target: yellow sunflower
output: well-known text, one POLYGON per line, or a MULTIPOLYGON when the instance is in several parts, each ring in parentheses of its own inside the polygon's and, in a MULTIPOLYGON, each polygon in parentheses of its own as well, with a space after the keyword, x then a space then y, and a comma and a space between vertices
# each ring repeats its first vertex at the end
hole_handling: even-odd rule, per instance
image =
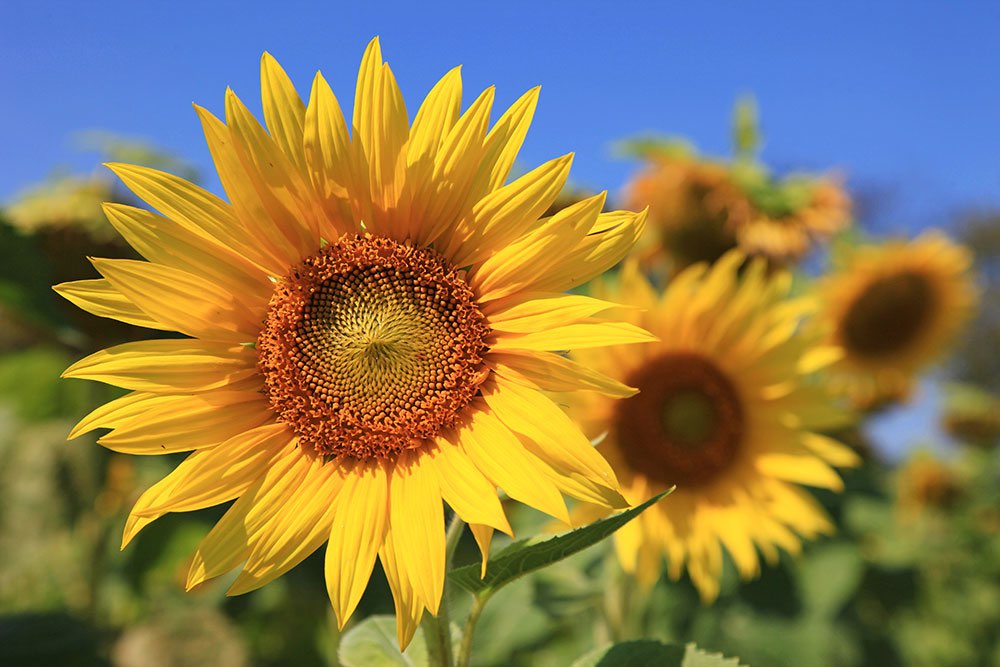
POLYGON ((820 308, 815 322, 830 344, 841 347, 845 354, 830 370, 830 379, 837 392, 848 395, 860 407, 869 407, 907 397, 917 372, 941 355, 973 313, 976 294, 970 270, 972 260, 969 251, 932 230, 911 241, 892 241, 882 244, 861 245, 847 250, 838 258, 835 270, 826 276, 817 287, 820 308))
POLYGON ((839 183, 829 178, 791 177, 782 181, 770 181, 756 185, 746 184, 748 195, 742 205, 731 207, 730 224, 736 236, 739 248, 748 254, 766 257, 778 266, 796 262, 806 255, 818 241, 823 241, 848 226, 851 220, 851 201, 839 183))
POLYGON ((361 62, 350 134, 336 98, 319 73, 305 105, 275 60, 265 53, 260 74, 266 130, 230 90, 225 96, 226 123, 197 107, 228 202, 168 173, 122 164, 109 165, 130 189, 162 215, 118 204, 105 207, 113 225, 149 262, 93 259, 101 278, 62 284, 56 290, 89 312, 188 337, 130 343, 96 353, 71 366, 64 376, 103 381, 132 391, 83 418, 70 437, 99 428, 113 429, 98 441, 110 449, 137 455, 193 451, 175 471, 141 495, 127 522, 122 547, 157 516, 234 501, 195 552, 188 588, 241 567, 229 593, 245 593, 275 579, 325 543, 328 594, 341 627, 351 617, 379 557, 395 598, 399 643, 407 645, 425 609, 438 613, 446 567, 443 500, 470 526, 486 557, 492 530, 511 531, 496 491, 568 521, 563 494, 612 507, 625 507, 613 471, 561 409, 542 393, 511 379, 538 373, 565 389, 611 385, 611 381, 550 351, 651 340, 651 335, 631 324, 597 316, 614 304, 563 292, 619 263, 642 229, 643 215, 625 212, 600 213, 606 195, 593 196, 550 217, 540 217, 563 189, 572 156, 553 160, 505 185, 536 105, 538 89, 527 92, 488 129, 494 92, 490 87, 461 113, 461 77, 457 67, 436 83, 410 123, 397 83, 373 39, 361 62))
POLYGON ((729 223, 730 209, 741 204, 744 198, 733 182, 725 165, 697 158, 682 152, 649 156, 647 166, 629 182, 626 191, 626 206, 640 208, 649 207, 650 223, 636 247, 636 254, 645 266, 655 267, 671 261, 677 270, 701 261, 713 262, 738 244, 735 234, 729 223))
MULTIPOLYGON (((840 491, 843 482, 831 466, 856 465, 858 457, 846 446, 819 433, 846 424, 847 416, 810 375, 836 355, 836 350, 820 347, 799 335, 799 322, 809 303, 787 299, 791 279, 784 271, 768 278, 763 259, 752 260, 740 274, 743 255, 731 251, 711 268, 701 263, 685 270, 659 295, 631 262, 616 285, 606 282, 596 284, 594 296, 617 299, 636 307, 630 319, 660 337, 660 342, 592 354, 582 350, 573 357, 639 390, 638 395, 616 402, 587 392, 569 400, 589 435, 607 434, 599 447, 614 468, 630 501, 644 498, 673 485, 678 486, 668 502, 653 507, 615 533, 615 547, 624 569, 649 586, 659 575, 664 554, 669 559, 668 574, 677 580, 685 567, 706 603, 718 596, 724 545, 743 579, 759 574, 758 548, 769 563, 778 559, 778 548, 797 554, 802 541, 833 530, 825 512, 801 484, 840 491)), ((602 508, 583 504, 579 520, 604 513, 602 508)))

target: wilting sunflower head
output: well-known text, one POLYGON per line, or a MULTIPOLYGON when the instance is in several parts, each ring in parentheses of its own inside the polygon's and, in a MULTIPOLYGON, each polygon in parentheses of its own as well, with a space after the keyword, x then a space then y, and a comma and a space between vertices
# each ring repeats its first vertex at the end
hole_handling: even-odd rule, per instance
POLYGON ((624 257, 642 230, 643 215, 620 211, 602 214, 603 192, 544 217, 566 181, 572 156, 560 157, 506 184, 535 107, 538 89, 530 90, 488 127, 494 92, 488 88, 462 113, 460 72, 453 69, 432 89, 411 122, 393 74, 374 39, 363 57, 350 127, 323 76, 317 75, 305 104, 275 60, 265 53, 261 70, 265 129, 230 90, 226 93, 225 122, 197 108, 228 202, 165 172, 122 164, 109 165, 129 188, 159 213, 117 204, 105 207, 110 221, 147 261, 93 260, 102 278, 62 284, 55 289, 86 311, 149 328, 180 332, 188 337, 130 343, 89 356, 67 369, 65 376, 103 381, 132 391, 86 416, 70 435, 112 428, 99 442, 113 450, 140 455, 193 451, 176 470, 141 496, 127 521, 123 544, 162 514, 236 501, 198 547, 188 580, 189 588, 241 566, 230 593, 251 591, 280 576, 326 542, 326 576, 330 597, 341 626, 350 618, 379 556, 395 598, 400 644, 408 643, 425 609, 436 615, 445 576, 443 500, 470 526, 486 556, 493 530, 511 531, 496 494, 499 486, 511 497, 568 522, 563 494, 607 507, 625 506, 613 471, 561 409, 540 391, 590 388, 621 395, 623 386, 554 352, 652 340, 647 331, 601 314, 616 305, 565 291, 602 273, 624 257))
POLYGON ((750 255, 766 257, 772 264, 780 266, 795 263, 806 255, 817 244, 849 226, 851 222, 851 201, 841 185, 835 179, 794 176, 783 179, 775 179, 763 172, 758 171, 756 176, 749 179, 738 179, 746 196, 746 206, 733 208, 730 225, 737 238, 739 248, 750 255))
MULTIPOLYGON (((578 394, 573 409, 592 435, 607 433, 599 448, 612 464, 630 501, 676 485, 670 502, 655 506, 614 534, 618 556, 624 568, 649 584, 659 576, 664 555, 671 578, 678 578, 685 567, 706 602, 717 597, 725 546, 744 579, 759 573, 758 548, 770 563, 778 558, 778 548, 797 554, 802 541, 833 530, 824 510, 799 484, 841 490, 842 482, 832 466, 856 465, 858 458, 849 448, 820 433, 847 424, 848 418, 811 374, 836 356, 836 351, 817 345, 799 332, 800 319, 812 304, 788 298, 790 279, 784 272, 768 277, 764 259, 752 260, 740 273, 745 256, 732 251, 710 268, 700 263, 681 272, 660 295, 633 264, 627 265, 618 283, 600 282, 594 295, 637 306, 631 321, 655 333, 661 341, 597 354, 581 351, 573 355, 640 392, 617 403, 592 394, 578 394)), ((604 510, 584 507, 584 516, 604 510)))
POLYGON ((681 153, 651 155, 643 170, 634 177, 627 187, 626 196, 627 206, 638 209, 649 207, 649 226, 636 248, 636 254, 644 266, 655 268, 668 261, 676 271, 700 261, 714 261, 736 246, 736 237, 728 222, 733 207, 739 207, 743 198, 730 177, 728 170, 724 165, 681 153))
POLYGON ((893 241, 878 245, 864 245, 846 250, 831 273, 817 286, 817 299, 821 305, 814 327, 823 332, 827 343, 842 348, 844 355, 830 370, 830 379, 837 392, 849 395, 856 405, 866 408, 906 398, 919 371, 942 355, 974 312, 976 293, 970 270, 972 257, 966 249, 953 243, 939 232, 929 232, 912 241, 893 241))

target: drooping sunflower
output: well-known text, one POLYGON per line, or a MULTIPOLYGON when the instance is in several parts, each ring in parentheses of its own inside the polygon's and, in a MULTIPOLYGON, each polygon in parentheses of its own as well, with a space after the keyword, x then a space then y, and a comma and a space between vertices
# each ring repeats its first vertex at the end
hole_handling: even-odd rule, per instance
MULTIPOLYGON (((602 281, 595 286, 594 296, 616 299, 637 307, 630 320, 660 336, 660 342, 615 349, 606 354, 574 353, 574 357, 641 391, 621 402, 582 392, 569 401, 590 436, 606 434, 598 448, 612 464, 629 501, 647 497, 673 485, 677 487, 668 502, 653 507, 614 534, 615 547, 622 567, 647 585, 658 579, 666 555, 669 575, 677 580, 685 567, 705 602, 718 596, 724 546, 744 579, 759 574, 758 548, 769 563, 778 559, 778 548, 797 554, 802 541, 833 530, 824 510, 801 485, 840 490, 843 483, 833 467, 857 464, 857 456, 846 446, 820 433, 844 425, 849 419, 811 375, 837 354, 799 335, 800 319, 811 304, 787 298, 791 279, 784 271, 768 277, 764 259, 752 260, 740 274, 745 257, 732 251, 710 268, 700 263, 681 272, 660 295, 632 263, 626 266, 617 284, 602 281)), ((604 509, 583 504, 579 520, 606 513, 604 509)))
POLYGON ((197 107, 228 202, 168 173, 122 164, 109 165, 130 189, 158 212, 112 204, 105 208, 114 227, 149 261, 92 260, 102 278, 59 285, 57 291, 90 312, 146 327, 181 332, 186 338, 128 343, 87 357, 66 370, 65 377, 103 381, 132 391, 83 418, 70 437, 99 428, 113 429, 98 442, 116 451, 142 455, 193 451, 173 472, 142 495, 127 521, 122 547, 159 516, 236 500, 196 550, 187 587, 242 567, 229 593, 252 591, 286 572, 325 543, 328 595, 342 627, 362 596, 377 556, 383 564, 396 604, 399 642, 407 645, 425 609, 437 614, 445 575, 443 500, 470 526, 485 556, 493 530, 512 531, 496 494, 499 486, 511 497, 568 522, 563 494, 612 507, 625 507, 613 471, 561 409, 542 393, 511 378, 539 376, 561 388, 618 387, 607 379, 550 351, 651 340, 651 335, 628 323, 598 316, 614 304, 563 292, 619 263, 641 231, 644 215, 625 212, 600 213, 606 196, 597 194, 548 218, 540 217, 564 186, 572 156, 560 157, 504 185, 536 106, 538 89, 527 92, 488 129, 494 89, 487 89, 462 114, 460 73, 456 67, 435 85, 410 123, 397 83, 375 39, 363 54, 350 133, 333 92, 318 73, 306 105, 274 59, 265 53, 261 70, 264 128, 231 91, 226 91, 226 122, 197 107))
POLYGON ((918 372, 941 355, 973 313, 977 294, 970 271, 972 258, 966 249, 953 243, 939 232, 930 231, 913 240, 860 245, 843 251, 836 259, 835 268, 817 285, 817 298, 821 306, 815 321, 816 328, 823 331, 828 343, 844 349, 844 356, 830 368, 830 380, 837 392, 848 395, 859 406, 865 408, 906 397, 918 372))
POLYGON ((744 184, 747 196, 742 206, 732 206, 730 222, 736 236, 738 248, 749 254, 767 257, 773 264, 784 265, 795 263, 807 254, 817 242, 825 240, 848 226, 851 220, 851 201, 841 185, 835 179, 792 176, 779 181, 763 175, 758 181, 744 184))

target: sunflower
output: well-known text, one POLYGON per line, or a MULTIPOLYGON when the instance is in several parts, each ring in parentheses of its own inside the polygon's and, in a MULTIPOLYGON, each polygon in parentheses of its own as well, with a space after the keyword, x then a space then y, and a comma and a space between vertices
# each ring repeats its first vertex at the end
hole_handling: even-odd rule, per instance
POLYGON ((625 212, 600 213, 606 195, 593 196, 550 217, 540 217, 564 186, 572 156, 560 157, 504 185, 537 103, 537 88, 526 93, 488 129, 494 89, 487 89, 461 114, 461 74, 454 68, 433 87, 411 124, 398 87, 375 39, 369 44, 361 63, 350 135, 336 97, 318 73, 306 105, 272 56, 263 55, 261 73, 265 130, 231 91, 226 91, 226 123, 197 107, 229 203, 173 175, 124 163, 108 165, 132 191, 162 215, 118 204, 105 207, 113 225, 148 261, 92 260, 102 278, 59 285, 56 290, 87 311, 142 326, 179 332, 184 338, 133 342, 99 352, 69 367, 64 376, 103 381, 132 391, 83 418, 70 437, 99 428, 113 429, 98 441, 109 449, 134 454, 192 452, 172 473, 141 495, 127 521, 122 548, 148 523, 168 512, 188 511, 236 500, 198 547, 188 576, 188 589, 243 565, 228 593, 249 592, 280 576, 326 542, 325 579, 337 620, 342 627, 358 604, 378 556, 395 598, 399 644, 406 646, 425 610, 438 613, 446 567, 443 500, 471 527, 485 558, 493 530, 512 532, 497 495, 498 486, 510 497, 568 522, 563 494, 616 508, 625 506, 614 473, 562 410, 521 376, 539 376, 561 388, 617 387, 613 382, 551 351, 651 340, 636 326, 598 315, 615 305, 563 292, 619 263, 641 231, 644 215, 625 212))
POLYGON ((626 189, 626 205, 630 207, 650 207, 650 224, 636 247, 636 253, 645 266, 656 267, 670 261, 677 270, 701 261, 713 262, 738 244, 735 233, 728 223, 730 209, 743 201, 743 196, 732 181, 725 165, 698 158, 685 152, 675 151, 650 154, 645 168, 631 180, 626 189))
POLYGON ((651 225, 637 247, 637 254, 647 267, 658 267, 668 260, 679 270, 700 261, 713 262, 731 249, 738 248, 748 255, 766 257, 774 268, 797 262, 810 251, 816 242, 822 241, 851 224, 851 202, 841 185, 833 178, 800 176, 775 179, 759 164, 735 161, 728 163, 695 156, 689 152, 662 149, 646 155, 647 165, 627 186, 626 205, 640 208, 649 205, 651 225))
MULTIPOLYGON (((840 491, 843 482, 831 466, 856 465, 858 457, 846 446, 819 433, 845 424, 848 418, 811 375, 837 353, 819 346, 798 334, 800 320, 809 303, 787 299, 791 278, 784 271, 768 277, 764 259, 753 260, 740 272, 745 256, 731 251, 711 268, 699 263, 680 273, 660 296, 632 263, 627 264, 618 284, 596 283, 595 296, 618 299, 636 307, 631 320, 661 337, 658 343, 618 349, 602 356, 582 351, 573 356, 639 390, 638 394, 616 403, 590 393, 569 399, 590 436, 606 434, 598 448, 613 465, 629 500, 638 500, 676 484, 670 501, 653 507, 615 533, 615 545, 622 567, 648 586, 658 578, 665 554, 670 577, 678 579, 685 567, 706 603, 718 595, 725 546, 743 579, 757 576, 760 567, 757 549, 773 564, 780 548, 797 554, 802 541, 833 530, 824 510, 800 484, 840 491)), ((601 507, 582 504, 578 520, 606 513, 601 507)))
POLYGON ((931 231, 910 242, 897 241, 859 246, 845 250, 837 259, 835 270, 826 276, 817 287, 821 308, 816 317, 816 328, 823 331, 828 342, 844 349, 844 357, 831 367, 830 378, 837 392, 848 395, 859 406, 868 408, 889 401, 904 399, 908 395, 917 372, 941 355, 973 313, 976 295, 970 271, 971 255, 966 249, 953 243, 940 233, 931 231))
POLYGON ((748 254, 766 257, 774 264, 785 265, 797 262, 809 252, 817 241, 823 241, 847 227, 851 220, 851 201, 839 183, 830 178, 790 177, 782 181, 768 181, 755 185, 746 184, 747 197, 741 206, 733 206, 730 222, 737 239, 737 245, 748 254))

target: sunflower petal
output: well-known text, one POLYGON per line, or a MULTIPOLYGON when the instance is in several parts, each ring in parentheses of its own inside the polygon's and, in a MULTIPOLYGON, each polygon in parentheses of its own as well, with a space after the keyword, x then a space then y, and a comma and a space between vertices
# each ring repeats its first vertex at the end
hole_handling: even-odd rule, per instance
POLYGON ((638 390, 565 357, 551 352, 510 350, 499 352, 491 352, 490 360, 494 365, 497 374, 530 387, 553 392, 566 392, 582 390, 593 390, 612 397, 626 398, 635 395, 638 390))
POLYGON ((564 502, 556 486, 549 476, 546 464, 527 451, 519 440, 494 416, 481 410, 474 413, 470 425, 459 432, 458 437, 462 450, 483 473, 506 492, 512 498, 544 512, 568 524, 569 516, 564 502))
POLYGON ((203 391, 224 387, 257 374, 255 351, 249 348, 218 343, 179 339, 175 340, 150 340, 127 343, 99 351, 73 364, 63 373, 62 377, 94 380, 128 389, 146 391, 203 391))
POLYGON ((61 296, 80 308, 94 315, 117 320, 137 326, 168 331, 170 326, 161 323, 149 316, 106 280, 102 279, 82 280, 62 283, 52 288, 61 296))
POLYGON ((468 524, 476 523, 483 524, 496 528, 509 535, 514 535, 497 495, 496 485, 487 479, 455 443, 442 439, 435 450, 426 453, 436 469, 442 497, 457 514, 468 524))
POLYGON ((407 569, 404 555, 396 545, 395 537, 390 523, 387 527, 383 545, 379 551, 379 556, 393 597, 397 622, 397 637, 400 649, 403 650, 409 645, 422 618, 425 606, 420 603, 407 569))
POLYGON ((437 475, 433 463, 421 453, 404 452, 397 460, 389 483, 390 491, 390 523, 393 527, 397 559, 405 559, 411 566, 406 569, 412 574, 412 582, 419 600, 433 615, 437 614, 443 591, 445 563, 445 534, 443 507, 437 475))
POLYGON ((285 71, 270 53, 264 52, 261 59, 261 85, 264 117, 270 134, 284 153, 301 173, 307 172, 303 147, 305 106, 285 71))
POLYGON ((340 628, 344 626, 356 607, 366 587, 373 568, 376 555, 383 542, 388 521, 388 485, 386 467, 380 462, 359 464, 347 474, 345 482, 336 500, 337 507, 333 521, 325 561, 327 590, 340 628))
POLYGON ((521 335, 509 335, 499 336, 492 349, 497 351, 520 350, 558 351, 634 343, 657 342, 657 338, 645 330, 627 322, 592 322, 565 325, 521 335))
POLYGON ((142 261, 101 259, 91 259, 95 267, 110 283, 113 287, 155 319, 182 333, 203 339, 242 342, 255 340, 260 327, 258 315, 236 300, 232 294, 205 279, 178 269, 142 261))

